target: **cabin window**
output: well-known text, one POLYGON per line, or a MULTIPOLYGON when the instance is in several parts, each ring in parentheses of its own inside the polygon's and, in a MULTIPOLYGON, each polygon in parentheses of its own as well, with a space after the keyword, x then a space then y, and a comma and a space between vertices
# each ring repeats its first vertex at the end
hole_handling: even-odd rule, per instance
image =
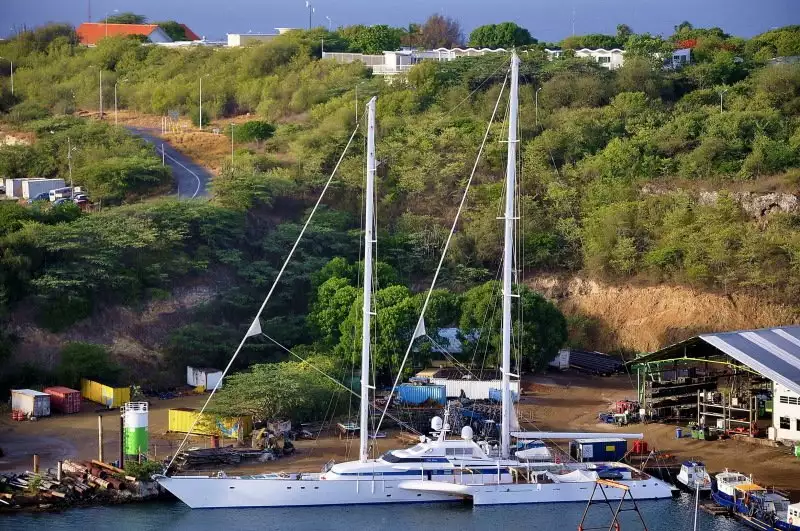
POLYGON ((461 457, 468 456, 472 456, 472 448, 446 448, 446 456, 456 456, 461 457))
POLYGON ((779 425, 780 429, 784 429, 788 430, 791 429, 791 426, 789 417, 780 417, 779 420, 779 425))
POLYGON ((605 63, 610 63, 611 61, 611 57, 605 56, 599 56, 597 59, 598 63, 604 64, 605 63))
POLYGON ((796 419, 796 431, 800 432, 800 419, 796 419))

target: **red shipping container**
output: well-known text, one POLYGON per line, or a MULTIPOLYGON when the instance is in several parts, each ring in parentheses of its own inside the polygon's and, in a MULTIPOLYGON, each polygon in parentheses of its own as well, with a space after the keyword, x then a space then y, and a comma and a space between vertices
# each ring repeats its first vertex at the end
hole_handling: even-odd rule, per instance
POLYGON ((81 398, 80 391, 69 388, 57 386, 45 388, 43 392, 50 396, 51 409, 60 413, 67 414, 80 412, 81 406, 81 398))

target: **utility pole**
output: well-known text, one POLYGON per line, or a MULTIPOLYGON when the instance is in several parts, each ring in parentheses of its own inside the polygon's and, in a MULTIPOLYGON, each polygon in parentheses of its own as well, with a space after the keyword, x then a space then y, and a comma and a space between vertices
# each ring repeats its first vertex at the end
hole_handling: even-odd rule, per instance
POLYGON ((542 89, 544 87, 538 87, 535 93, 535 124, 538 130, 539 124, 539 93, 542 89))
POLYGON ((68 143, 68 164, 69 172, 70 186, 71 190, 73 188, 72 167, 71 158, 72 160, 72 154, 71 141, 69 136, 67 137, 68 143))
POLYGON ((98 459, 100 462, 104 462, 103 445, 103 433, 102 416, 98 414, 97 418, 98 422, 98 459))
POLYGON ((723 106, 723 102, 724 94, 730 89, 726 89, 719 92, 720 98, 720 111, 721 113, 724 112, 723 106))
POLYGON ((309 0, 306 1, 306 6, 308 10, 309 19, 308 24, 309 31, 312 27, 312 16, 315 11, 315 8, 314 8, 309 0))
POLYGON ((203 123, 202 125, 202 75, 200 78, 200 84, 199 88, 200 92, 199 99, 199 128, 202 132, 203 123))
POLYGON ((233 171, 234 163, 234 128, 235 124, 231 122, 231 171, 233 171))
POLYGON ((9 61, 10 65, 10 75, 11 87, 11 91, 12 97, 14 94, 14 69, 13 62, 11 59, 7 59, 3 57, 0 57, 0 59, 5 59, 9 61))
POLYGON ((115 125, 118 125, 118 112, 117 93, 117 89, 118 81, 115 81, 114 88, 114 111, 115 125))
POLYGON ((102 68, 99 68, 100 84, 99 82, 100 101, 99 105, 100 117, 101 121, 103 118, 103 94, 102 73, 102 68))

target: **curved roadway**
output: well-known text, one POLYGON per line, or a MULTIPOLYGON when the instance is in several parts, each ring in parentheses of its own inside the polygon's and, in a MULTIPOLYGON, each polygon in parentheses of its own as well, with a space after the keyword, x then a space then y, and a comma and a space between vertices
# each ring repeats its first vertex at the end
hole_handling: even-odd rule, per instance
POLYGON ((177 183, 178 198, 189 199, 208 196, 208 185, 213 175, 209 171, 175 149, 166 141, 156 135, 157 129, 139 127, 125 126, 131 133, 142 138, 147 142, 154 145, 157 153, 161 156, 161 148, 163 143, 166 164, 170 166, 177 183))

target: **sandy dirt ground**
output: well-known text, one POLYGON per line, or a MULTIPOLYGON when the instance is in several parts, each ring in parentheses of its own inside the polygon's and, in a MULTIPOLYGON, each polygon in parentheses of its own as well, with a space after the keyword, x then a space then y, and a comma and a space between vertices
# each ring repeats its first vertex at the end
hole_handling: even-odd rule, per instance
MULTIPOLYGON (((650 447, 674 455, 679 459, 697 458, 705 461, 712 472, 728 468, 753 475, 758 483, 799 491, 800 460, 790 455, 788 451, 731 440, 717 441, 700 441, 687 438, 675 440, 675 426, 657 424, 631 425, 621 429, 596 422, 598 412, 607 410, 611 402, 635 395, 635 384, 626 376, 599 378, 568 372, 537 377, 526 382, 523 397, 518 409, 523 426, 530 429, 643 432, 650 447)), ((34 422, 13 422, 6 413, 0 420, 0 445, 6 454, 0 461, 0 471, 19 471, 31 468, 32 453, 38 453, 43 466, 53 466, 57 460, 69 458, 89 459, 97 457, 97 413, 91 403, 84 401, 84 411, 75 415, 50 417, 34 422)), ((314 441, 297 441, 297 454, 271 462, 240 467, 239 472, 294 471, 317 471, 330 459, 341 461, 357 457, 358 440, 341 440, 335 435, 327 434, 314 441)), ((160 458, 172 453, 183 437, 179 434, 167 434, 168 409, 180 407, 199 407, 205 396, 189 396, 168 400, 151 401, 150 418, 151 450, 160 458)), ((119 413, 115 411, 104 412, 105 458, 110 461, 116 459, 119 449, 119 413)), ((390 434, 389 438, 377 441, 378 452, 404 445, 390 434)), ((209 447, 209 437, 192 437, 190 446, 209 447)))

